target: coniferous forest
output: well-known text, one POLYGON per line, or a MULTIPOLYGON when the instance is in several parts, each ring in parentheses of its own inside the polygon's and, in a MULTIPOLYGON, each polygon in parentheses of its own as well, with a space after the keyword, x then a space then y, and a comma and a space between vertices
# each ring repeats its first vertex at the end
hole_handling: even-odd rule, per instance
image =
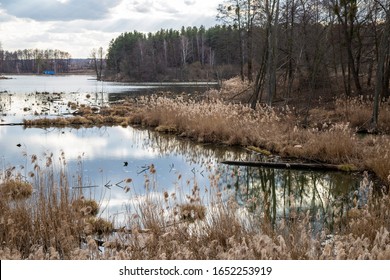
POLYGON ((142 81, 160 81, 175 80, 184 81, 225 79, 237 76, 252 82, 255 88, 253 102, 260 100, 263 91, 270 104, 277 93, 289 98, 292 92, 333 92, 349 95, 362 95, 373 91, 375 84, 382 97, 389 97, 390 60, 389 51, 390 18, 389 13, 390 9, 386 1, 344 0, 267 1, 227 0, 219 5, 215 14, 220 24, 210 28, 200 27, 184 27, 180 30, 161 30, 157 32, 146 34, 135 31, 124 33, 110 42, 107 54, 107 76, 117 80, 142 81))
POLYGON ((217 26, 207 29, 203 27, 184 27, 180 30, 161 30, 155 33, 144 34, 136 31, 124 33, 111 41, 108 52, 107 59, 107 66, 110 74, 118 75, 118 78, 136 81, 193 80, 205 79, 214 80, 220 75, 223 77, 229 77, 237 75, 238 67, 240 63, 240 54, 236 51, 239 47, 238 36, 238 31, 232 27, 223 25, 225 26, 217 26))
MULTIPOLYGON (((366 94, 374 89, 383 97, 389 97, 390 63, 389 47, 390 29, 390 5, 388 1, 348 0, 318 0, 292 1, 270 0, 264 1, 242 0, 224 0, 218 7, 215 12, 219 24, 209 28, 201 27, 183 27, 179 30, 169 29, 146 33, 135 31, 124 32, 102 48, 107 50, 105 58, 106 63, 103 75, 106 79, 126 81, 189 81, 226 79, 236 76, 253 83, 255 89, 253 102, 259 100, 264 91, 270 104, 276 95, 290 96, 292 92, 316 92, 323 91, 343 93, 349 96, 366 94)), ((71 54, 57 50, 23 50, 9 52, 0 49, 0 73, 39 73, 45 68, 51 68, 57 72, 68 72, 71 54)))

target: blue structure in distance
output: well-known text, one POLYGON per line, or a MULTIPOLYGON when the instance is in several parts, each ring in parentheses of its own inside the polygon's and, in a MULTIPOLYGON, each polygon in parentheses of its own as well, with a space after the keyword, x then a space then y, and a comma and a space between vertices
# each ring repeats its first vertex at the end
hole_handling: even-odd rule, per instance
POLYGON ((45 70, 44 69, 43 74, 48 75, 55 75, 55 71, 51 70, 45 70))

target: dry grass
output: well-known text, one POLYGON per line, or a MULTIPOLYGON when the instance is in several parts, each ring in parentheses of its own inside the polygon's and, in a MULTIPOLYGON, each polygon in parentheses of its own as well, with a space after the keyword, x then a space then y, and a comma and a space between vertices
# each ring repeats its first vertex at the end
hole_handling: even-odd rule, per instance
POLYGON ((386 180, 390 174, 389 169, 390 171, 390 143, 389 136, 382 136, 378 137, 368 137, 367 139, 363 139, 364 150, 366 158, 364 159, 364 163, 368 170, 372 170, 376 175, 389 185, 390 185, 390 180, 386 180))
POLYGON ((198 220, 204 220, 206 216, 206 207, 203 205, 186 203, 179 206, 180 214, 180 219, 184 221, 190 221, 194 222, 198 220))
MULTIPOLYGON (((37 167, 34 179, 45 184, 34 185, 35 193, 29 198, 14 200, 0 199, 0 242, 0 259, 192 259, 390 259, 390 197, 386 194, 375 196, 372 190, 372 185, 367 176, 362 180, 359 192, 364 193, 366 197, 352 200, 354 206, 345 215, 335 218, 335 228, 339 229, 331 235, 325 230, 316 235, 311 227, 312 218, 309 213, 297 213, 294 219, 283 219, 272 226, 265 213, 252 214, 237 203, 233 196, 226 200, 222 199, 218 184, 219 174, 210 177, 211 182, 210 189, 201 194, 196 182, 189 194, 180 196, 174 193, 163 192, 157 193, 155 170, 151 167, 146 180, 150 187, 142 197, 138 196, 137 207, 129 208, 127 225, 113 233, 113 224, 93 215, 97 207, 96 203, 81 197, 71 195, 64 169, 60 173, 60 178, 49 165, 44 171, 37 167), (200 198, 207 198, 207 204, 200 198)), ((292 204, 288 210, 291 214, 296 210, 292 204)))
POLYGON ((37 157, 33 155, 32 160, 35 169, 29 173, 29 182, 22 181, 20 174, 14 174, 15 170, 8 172, 6 178, 1 178, 0 191, 0 259, 12 258, 21 259, 73 259, 75 251, 79 249, 83 240, 89 236, 106 233, 110 223, 95 217, 98 207, 95 201, 85 200, 78 192, 72 193, 64 163, 59 170, 55 170, 52 164, 53 160, 49 155, 43 167, 38 165, 37 157), (90 227, 92 223, 92 232, 87 232, 90 227))
POLYGON ((388 153, 390 142, 390 137, 385 135, 380 137, 374 135, 370 135, 363 138, 356 135, 354 127, 349 123, 326 119, 320 124, 313 122, 309 128, 300 127, 301 120, 292 109, 286 107, 277 109, 264 106, 260 106, 255 110, 250 109, 247 105, 227 103, 220 100, 197 101, 177 99, 153 97, 149 99, 141 99, 138 104, 137 122, 147 126, 156 127, 158 131, 173 132, 179 135, 189 137, 201 142, 217 142, 232 145, 248 146, 260 149, 265 153, 270 152, 284 156, 316 161, 354 166, 362 170, 369 170, 375 172, 386 184, 389 167, 388 153))
MULTIPOLYGON (((361 184, 361 191, 367 192, 367 200, 359 202, 350 210, 357 212, 358 216, 348 215, 340 217, 335 222, 340 224, 339 231, 332 235, 328 235, 326 231, 314 235, 310 222, 312 218, 309 214, 297 215, 295 220, 283 220, 272 227, 267 220, 254 216, 238 205, 233 196, 226 201, 222 200, 217 189, 213 190, 216 185, 212 183, 210 193, 216 194, 209 197, 210 203, 206 208, 205 216, 200 219, 184 219, 175 206, 176 199, 166 193, 162 194, 160 200, 147 200, 139 206, 143 213, 148 213, 146 218, 132 224, 132 234, 119 235, 116 239, 107 242, 107 248, 100 257, 106 259, 279 259, 390 259, 390 220, 389 215, 390 197, 386 195, 375 197, 372 193, 372 183, 365 177, 361 184)), ((199 201, 194 201, 184 205, 185 211, 199 209, 199 201)), ((188 196, 189 201, 195 197, 188 196)))
POLYGON ((16 180, 10 179, 0 185, 0 193, 3 199, 14 200, 20 200, 29 198, 32 194, 33 190, 33 188, 31 184, 27 182, 24 182, 19 179, 16 180))
MULTIPOLYGON (((224 101, 227 97, 247 88, 248 84, 241 84, 235 79, 226 82, 219 95, 214 90, 203 99, 197 100, 182 95, 178 96, 166 94, 160 96, 142 97, 138 99, 109 107, 101 108, 100 112, 96 112, 87 107, 80 108, 79 115, 72 118, 44 119, 25 121, 25 126, 87 126, 120 125, 125 127, 130 124, 153 127, 160 132, 172 133, 201 142, 213 142, 250 147, 260 150, 265 154, 272 153, 287 157, 292 157, 307 160, 354 166, 361 170, 369 170, 375 172, 386 185, 389 167, 389 154, 390 138, 387 134, 380 137, 373 135, 362 138, 356 135, 356 130, 365 126, 370 118, 372 101, 361 98, 338 99, 333 103, 327 103, 322 106, 309 110, 307 117, 295 109, 287 106, 272 108, 260 105, 254 110, 247 105, 238 103, 232 103, 224 101), (216 99, 209 98, 217 95, 216 99)), ((390 104, 382 101, 378 128, 384 132, 389 132, 390 118, 390 104)))
MULTIPOLYGON (((372 114, 373 103, 371 97, 362 97, 339 98, 334 100, 332 109, 326 109, 320 107, 310 110, 311 122, 313 126, 320 126, 324 123, 336 123, 342 120, 349 123, 350 127, 356 130, 367 129, 369 128, 372 114)), ((389 134, 390 132, 390 101, 383 100, 380 104, 380 109, 378 128, 379 131, 389 134)))
POLYGON ((95 216, 97 215, 99 211, 99 207, 98 203, 94 200, 86 199, 83 197, 82 197, 71 202, 74 209, 74 211, 82 213, 85 216, 95 216))
MULTIPOLYGON (((368 177, 363 180, 359 192, 367 194, 367 199, 350 201, 354 206, 343 215, 334 219, 336 231, 331 235, 325 230, 315 235, 310 222, 314 218, 308 213, 296 213, 293 219, 282 220, 272 225, 264 212, 255 216, 238 205, 234 199, 222 200, 220 191, 217 187, 218 175, 210 179, 212 184, 207 194, 200 195, 196 183, 190 195, 181 198, 169 193, 155 194, 155 187, 150 188, 134 210, 128 213, 128 225, 112 235, 113 224, 95 216, 98 208, 96 203, 71 193, 65 170, 54 172, 48 159, 48 166, 42 170, 38 165, 33 172, 33 191, 31 195, 21 189, 29 188, 18 175, 9 171, 1 183, 0 212, 0 259, 234 259, 390 259, 390 196, 385 193, 374 195, 368 177), (104 242, 104 252, 99 251, 97 238, 104 242), (200 198, 208 196, 207 203, 200 198)), ((359 137, 355 135, 356 128, 364 125, 367 120, 371 106, 370 101, 355 99, 336 101, 332 110, 314 109, 310 111, 307 126, 301 127, 302 117, 292 108, 271 108, 259 105, 254 111, 246 105, 227 103, 220 99, 196 100, 153 96, 110 108, 102 108, 99 114, 87 108, 79 111, 81 115, 74 118, 31 122, 26 121, 26 125, 99 125, 114 124, 118 125, 137 124, 155 127, 159 130, 189 137, 202 142, 221 142, 231 145, 251 146, 251 150, 276 153, 281 155, 357 167, 375 172, 386 185, 390 183, 389 135, 359 137)), ((379 126, 382 131, 388 131, 389 119, 389 103, 382 103, 379 126)), ((233 80, 231 87, 234 91, 224 88, 227 99, 246 87, 237 85, 233 80)), ((148 186, 154 186, 155 169, 149 168, 148 186)), ((288 209, 293 214, 296 209, 288 209)))
POLYGON ((253 88, 251 84, 247 81, 242 82, 241 77, 235 77, 230 79, 223 82, 220 90, 213 89, 208 91, 207 96, 212 99, 219 99, 227 101, 236 102, 247 103, 250 98, 252 91, 253 93, 253 88))

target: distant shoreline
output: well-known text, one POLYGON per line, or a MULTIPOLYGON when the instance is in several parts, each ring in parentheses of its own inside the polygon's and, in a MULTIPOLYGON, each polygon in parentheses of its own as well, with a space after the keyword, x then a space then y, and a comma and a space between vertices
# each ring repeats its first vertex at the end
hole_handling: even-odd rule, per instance
MULTIPOLYGON (((6 76, 49 76, 51 75, 40 73, 2 73, 4 74, 0 75, 0 79, 13 79, 6 76)), ((87 75, 96 76, 95 72, 93 71, 70 71, 72 72, 61 73, 57 73, 52 76, 60 76, 79 75, 87 75)))
MULTIPOLYGON (((103 77, 101 81, 106 82, 114 82, 130 84, 147 85, 167 86, 168 85, 186 85, 190 84, 202 86, 203 85, 221 85, 217 80, 207 80, 201 79, 197 80, 181 81, 176 79, 160 81, 155 81, 141 82, 129 79, 115 79, 111 77, 103 77)), ((42 76, 40 77, 52 76, 56 77, 61 76, 79 76, 86 75, 91 76, 91 79, 96 80, 96 73, 93 71, 76 71, 72 72, 62 73, 58 73, 51 75, 40 73, 6 73, 0 76, 0 80, 13 79, 8 76, 42 76)))

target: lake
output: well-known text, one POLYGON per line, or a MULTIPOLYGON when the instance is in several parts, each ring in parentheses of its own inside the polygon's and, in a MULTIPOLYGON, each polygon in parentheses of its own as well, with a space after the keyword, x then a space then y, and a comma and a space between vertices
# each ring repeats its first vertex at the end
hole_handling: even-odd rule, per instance
POLYGON ((331 225, 334 218, 333 211, 336 206, 341 209, 348 208, 350 199, 359 186, 359 176, 336 172, 329 173, 229 166, 219 163, 225 160, 251 160, 255 155, 243 149, 218 145, 199 144, 170 135, 160 134, 150 130, 128 127, 42 129, 34 128, 24 129, 23 126, 4 125, 15 122, 20 122, 24 118, 70 114, 69 102, 100 106, 139 92, 155 93, 162 90, 191 91, 205 91, 210 84, 139 84, 135 85, 109 82, 99 82, 88 76, 12 76, 7 80, 0 80, 0 110, 1 114, 0 139, 0 161, 2 173, 0 179, 5 178, 7 169, 20 174, 30 181, 29 174, 34 171, 35 165, 45 166, 48 156, 52 159, 52 168, 59 170, 64 167, 64 158, 66 162, 66 169, 74 191, 83 191, 85 195, 96 199, 101 205, 101 215, 121 223, 143 195, 151 183, 155 184, 152 191, 157 197, 164 192, 171 194, 180 192, 184 201, 195 183, 199 186, 205 204, 209 204, 207 193, 212 187, 221 194, 225 201, 232 197, 250 213, 264 213, 275 223, 282 218, 291 217, 291 209, 304 213, 309 211, 318 218, 314 222, 320 229, 323 224, 331 225), (152 164, 157 172, 151 176, 149 171, 152 164), (31 162, 36 155, 37 161, 31 162))
POLYGON ((194 94, 218 87, 218 83, 213 82, 181 83, 127 83, 98 81, 92 76, 81 75, 6 75, 7 79, 0 79, 0 112, 2 115, 2 122, 19 122, 24 118, 29 118, 35 115, 45 115, 52 116, 70 113, 68 103, 84 104, 92 106, 101 106, 127 98, 133 98, 143 94, 154 94, 162 91, 183 92, 190 92, 194 94))
POLYGON ((93 94, 98 93, 115 94, 137 92, 154 92, 157 90, 163 90, 188 91, 189 89, 193 91, 203 91, 208 88, 217 86, 217 82, 193 82, 151 83, 129 83, 113 82, 97 81, 95 77, 87 75, 7 75, 7 79, 0 80, 0 92, 5 92, 11 94, 26 94, 38 92, 63 93, 72 93, 76 94, 87 93, 93 94))

